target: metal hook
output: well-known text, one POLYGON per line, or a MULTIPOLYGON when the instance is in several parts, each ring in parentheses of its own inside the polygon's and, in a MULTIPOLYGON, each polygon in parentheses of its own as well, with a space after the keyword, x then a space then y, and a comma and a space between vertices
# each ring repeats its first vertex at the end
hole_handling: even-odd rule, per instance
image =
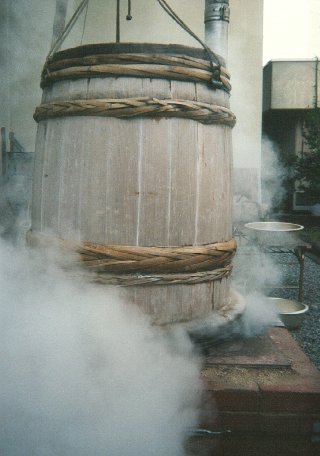
POLYGON ((131 8, 131 0, 128 0, 128 13, 126 17, 126 20, 130 21, 131 19, 132 21, 131 8))

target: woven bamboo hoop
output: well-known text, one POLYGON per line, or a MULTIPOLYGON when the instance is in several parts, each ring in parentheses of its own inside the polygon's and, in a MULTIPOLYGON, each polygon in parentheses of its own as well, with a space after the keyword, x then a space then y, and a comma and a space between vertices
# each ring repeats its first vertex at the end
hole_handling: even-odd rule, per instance
POLYGON ((82 46, 58 52, 51 56, 46 62, 43 69, 41 83, 42 88, 61 80, 98 77, 122 77, 127 76, 143 78, 155 78, 210 83, 219 80, 221 84, 221 88, 228 92, 231 90, 230 77, 222 62, 217 63, 210 61, 207 53, 202 49, 176 45, 165 45, 142 43, 109 43, 82 46))
POLYGON ((188 100, 166 99, 158 100, 160 99, 145 97, 137 97, 139 98, 115 99, 76 100, 68 101, 60 101, 43 104, 36 108, 34 118, 38 122, 45 119, 58 117, 73 116, 97 116, 123 118, 129 118, 142 116, 155 117, 174 117, 191 119, 206 124, 218 123, 233 126, 235 122, 235 115, 227 108, 220 106, 188 100))
MULTIPOLYGON (((206 60, 187 58, 189 57, 180 58, 173 56, 169 56, 161 57, 161 55, 129 55, 124 54, 120 56, 111 55, 87 57, 83 58, 67 59, 56 62, 46 63, 42 75, 41 88, 60 80, 73 79, 77 79, 85 77, 130 76, 137 77, 170 79, 184 81, 205 82, 207 83, 211 81, 214 71, 218 70, 218 66, 213 66, 206 60)), ((231 87, 227 71, 223 68, 220 72, 220 78, 226 91, 230 91, 231 87)))
MULTIPOLYGON (((107 64, 117 64, 121 65, 128 64, 140 64, 163 65, 168 65, 182 67, 186 67, 211 71, 218 69, 218 65, 213 64, 207 60, 184 55, 183 56, 166 54, 152 53, 154 54, 124 53, 117 54, 98 54, 80 57, 67 58, 63 58, 59 60, 48 60, 44 67, 44 73, 48 72, 49 73, 66 68, 73 67, 98 65, 107 64)), ((221 74, 228 79, 230 79, 230 75, 224 67, 220 67, 221 74)))
POLYGON ((171 274, 124 274, 119 275, 111 274, 102 274, 96 273, 90 276, 90 282, 107 285, 116 285, 124 287, 133 286, 171 285, 175 285, 179 284, 186 285, 192 285, 220 280, 229 276, 232 271, 232 266, 229 265, 222 268, 215 269, 214 271, 204 271, 192 273, 177 274, 179 273, 171 274))
MULTIPOLYGON (((103 65, 83 66, 67 68, 51 72, 46 72, 43 77, 41 87, 45 87, 51 83, 67 79, 76 79, 88 77, 125 76, 152 78, 169 79, 182 81, 205 82, 210 82, 212 78, 212 72, 206 70, 195 68, 189 68, 176 66, 160 65, 128 64, 123 65, 117 64, 111 64, 109 65, 103 65)), ((222 82, 225 90, 230 91, 231 86, 226 77, 220 76, 222 82)))
MULTIPOLYGON (((236 251, 236 243, 233 239, 229 241, 197 246, 184 246, 154 247, 119 245, 104 245, 87 242, 79 242, 49 237, 38 233, 29 232, 27 237, 29 244, 34 245, 48 246, 53 245, 64 251, 75 252, 80 255, 79 262, 84 264, 89 270, 97 272, 122 274, 133 273, 145 274, 154 273, 164 274, 173 273, 197 273, 201 271, 207 271, 220 270, 216 274, 211 273, 211 280, 224 276, 230 272, 229 267, 223 272, 223 268, 230 265, 232 259, 236 251)), ((178 280, 178 277, 172 277, 169 281, 178 280)))

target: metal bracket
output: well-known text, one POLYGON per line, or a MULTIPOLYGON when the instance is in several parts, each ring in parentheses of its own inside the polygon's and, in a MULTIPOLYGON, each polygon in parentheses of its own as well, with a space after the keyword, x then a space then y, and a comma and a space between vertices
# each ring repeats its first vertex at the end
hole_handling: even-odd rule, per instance
POLYGON ((224 21, 229 22, 230 20, 230 9, 226 1, 214 1, 208 5, 210 6, 206 8, 205 13, 205 22, 214 21, 224 21))
POLYGON ((211 431, 206 429, 198 428, 200 429, 196 429, 191 432, 192 435, 205 436, 218 436, 227 435, 231 434, 231 430, 213 431, 211 431))

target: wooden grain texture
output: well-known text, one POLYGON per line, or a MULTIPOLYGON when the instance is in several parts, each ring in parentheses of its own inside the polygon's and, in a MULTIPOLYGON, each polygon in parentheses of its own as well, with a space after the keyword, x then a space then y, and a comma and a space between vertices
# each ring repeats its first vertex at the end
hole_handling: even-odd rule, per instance
POLYGON ((44 174, 43 170, 44 159, 47 152, 46 142, 47 128, 47 122, 45 121, 38 124, 35 147, 36 152, 34 160, 33 187, 33 194, 31 212, 32 225, 34 230, 37 231, 42 232, 41 220, 42 216, 41 212, 42 204, 42 200, 43 190, 42 185, 44 174))
MULTIPOLYGON (((68 117, 57 119, 51 119, 39 122, 36 150, 32 218, 33 231, 49 232, 59 237, 106 244, 141 245, 150 246, 195 245, 225 241, 231 239, 231 168, 232 162, 231 139, 231 128, 219 125, 203 125, 188 119, 146 119, 140 118, 127 120, 98 117, 68 117)), ((118 98, 148 96, 158 98, 174 98, 214 103, 228 108, 229 98, 225 92, 211 90, 204 84, 157 79, 121 78, 98 78, 82 79, 57 82, 44 90, 43 101, 103 98, 118 98)), ((227 278, 212 282, 193 285, 180 285, 142 287, 134 286, 121 291, 127 298, 135 303, 151 316, 152 321, 158 325, 208 316, 213 308, 222 307, 228 299, 229 282, 227 278)))
POLYGON ((41 183, 42 187, 40 191, 42 195, 41 199, 40 218, 41 230, 47 230, 55 233, 59 233, 58 227, 59 211, 59 200, 61 176, 61 169, 65 157, 63 152, 64 130, 65 122, 62 120, 56 120, 53 122, 47 122, 47 131, 45 141, 46 146, 44 151, 42 177, 41 183))

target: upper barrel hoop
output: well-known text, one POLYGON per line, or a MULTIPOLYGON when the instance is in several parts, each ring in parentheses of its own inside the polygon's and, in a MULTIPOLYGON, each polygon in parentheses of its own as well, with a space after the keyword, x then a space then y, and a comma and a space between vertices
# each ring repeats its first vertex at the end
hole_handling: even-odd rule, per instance
POLYGON ((230 75, 224 67, 211 62, 202 49, 173 45, 145 45, 145 49, 141 44, 122 44, 88 45, 61 51, 55 54, 46 62, 42 73, 41 86, 45 87, 59 80, 98 77, 117 77, 126 76, 146 78, 156 78, 198 82, 213 83, 212 86, 216 88, 217 74, 221 84, 220 88, 228 92, 231 90, 230 75))

